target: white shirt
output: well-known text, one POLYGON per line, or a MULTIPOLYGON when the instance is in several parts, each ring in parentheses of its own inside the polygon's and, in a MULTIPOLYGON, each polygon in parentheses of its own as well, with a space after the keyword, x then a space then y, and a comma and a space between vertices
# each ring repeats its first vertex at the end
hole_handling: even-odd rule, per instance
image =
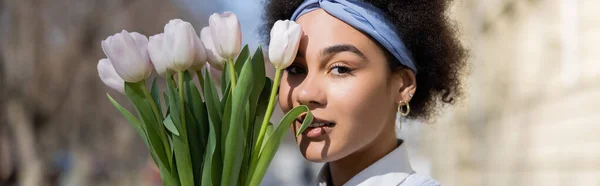
MULTIPOLYGON (((431 178, 427 176, 417 174, 412 168, 408 159, 408 154, 405 147, 402 142, 402 140, 399 140, 399 146, 395 149, 365 169, 360 172, 342 186, 439 186, 440 184, 431 178)), ((317 177, 317 186, 330 186, 332 183, 328 183, 329 177, 329 168, 328 164, 325 164, 317 177)))

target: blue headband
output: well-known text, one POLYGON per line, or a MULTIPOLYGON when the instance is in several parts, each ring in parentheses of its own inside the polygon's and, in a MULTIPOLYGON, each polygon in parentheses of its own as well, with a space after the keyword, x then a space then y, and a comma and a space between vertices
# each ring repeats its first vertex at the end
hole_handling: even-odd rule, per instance
POLYGON ((385 13, 376 7, 368 3, 358 0, 306 0, 299 6, 293 14, 291 20, 295 21, 301 16, 309 12, 319 8, 359 30, 369 35, 380 43, 384 47, 402 64, 413 70, 415 74, 418 72, 410 53, 404 43, 396 33, 394 27, 385 17, 385 13))

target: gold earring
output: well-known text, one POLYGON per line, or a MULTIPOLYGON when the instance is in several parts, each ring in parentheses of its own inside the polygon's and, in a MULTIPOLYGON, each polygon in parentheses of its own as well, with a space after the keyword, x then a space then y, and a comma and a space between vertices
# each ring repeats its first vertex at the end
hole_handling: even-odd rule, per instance
POLYGON ((398 114, 399 112, 402 116, 407 117, 410 112, 410 108, 409 103, 405 101, 401 101, 399 106, 398 107, 398 114), (406 106, 406 109, 402 109, 403 106, 406 106))

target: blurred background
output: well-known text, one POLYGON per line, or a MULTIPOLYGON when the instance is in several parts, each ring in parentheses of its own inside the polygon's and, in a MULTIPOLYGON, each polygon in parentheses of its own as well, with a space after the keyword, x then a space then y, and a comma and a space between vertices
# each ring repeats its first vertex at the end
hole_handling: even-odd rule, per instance
MULTIPOLYGON (((590 0, 456 0, 450 15, 456 18, 464 42, 471 50, 469 75, 465 77, 467 94, 464 100, 453 107, 447 107, 435 122, 404 121, 398 135, 407 141, 413 167, 418 172, 431 175, 444 185, 457 186, 498 185, 600 185, 600 15, 600 1, 590 0)), ((262 4, 260 0, 0 0, 0 186, 33 186, 56 185, 65 186, 160 185, 159 175, 142 142, 133 129, 105 98, 106 91, 130 109, 127 98, 106 87, 99 79, 96 67, 98 60, 104 57, 100 44, 101 40, 123 29, 139 32, 148 36, 160 33, 169 19, 178 18, 191 22, 198 31, 206 25, 210 13, 229 10, 238 14, 242 26, 244 43, 249 43, 251 48, 256 48, 259 41, 258 27, 261 23, 262 4)), ((262 185, 310 185, 321 165, 304 161, 289 133, 277 154, 262 185)))

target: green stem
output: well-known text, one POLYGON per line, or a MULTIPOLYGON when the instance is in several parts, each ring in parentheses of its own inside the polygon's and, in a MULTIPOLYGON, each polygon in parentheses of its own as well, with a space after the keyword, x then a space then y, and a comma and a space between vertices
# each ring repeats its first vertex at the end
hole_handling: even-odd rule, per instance
POLYGON ((231 91, 230 91, 233 95, 233 91, 235 88, 237 80, 235 73, 235 67, 232 59, 229 59, 227 64, 229 67, 228 66, 230 76, 231 86, 231 91))
POLYGON ((184 92, 183 81, 183 77, 184 73, 185 72, 181 71, 179 72, 178 73, 178 87, 179 97, 180 111, 181 125, 182 129, 185 129, 186 125, 185 120, 185 109, 183 93, 184 92))
POLYGON ((273 112, 275 104, 275 99, 280 82, 282 71, 281 69, 276 69, 276 72, 273 87, 272 87, 268 105, 267 110, 262 123, 255 147, 259 149, 259 150, 254 152, 260 152, 260 148, 262 147, 263 139, 265 135, 267 127, 273 112))
POLYGON ((166 169, 162 166, 159 166, 160 176, 164 186, 176 186, 180 185, 177 178, 173 177, 173 176, 172 172, 168 171, 168 169, 166 169))
POLYGON ((171 150, 169 142, 166 137, 164 131, 159 129, 164 129, 162 124, 163 122, 163 118, 160 111, 159 112, 158 107, 156 104, 153 100, 153 98, 148 90, 146 86, 146 82, 144 79, 141 83, 144 95, 148 101, 149 100, 152 109, 155 117, 159 126, 156 128, 160 130, 159 131, 160 138, 162 139, 164 147, 168 151, 164 153, 166 153, 170 164, 172 163, 171 160, 171 154, 170 150, 171 150))
POLYGON ((203 89, 204 87, 204 78, 203 78, 201 70, 197 71, 196 70, 196 74, 198 77, 199 82, 201 87, 199 88, 203 89))
POLYGON ((192 168, 188 137, 186 122, 184 89, 185 89, 183 84, 185 71, 178 71, 178 87, 180 112, 177 114, 180 114, 180 136, 177 137, 173 137, 175 152, 176 159, 177 169, 179 176, 181 186, 193 186, 194 184, 193 170, 192 168))
MULTIPOLYGON (((162 116, 161 116, 157 106, 154 101, 150 101, 151 107, 153 111, 155 117, 159 123, 163 123, 161 122, 163 121, 162 116)), ((144 79, 141 83, 142 83, 142 88, 144 93, 144 97, 145 95, 146 99, 153 100, 153 98, 150 93, 147 89, 146 85, 144 84, 146 83, 144 79)))

